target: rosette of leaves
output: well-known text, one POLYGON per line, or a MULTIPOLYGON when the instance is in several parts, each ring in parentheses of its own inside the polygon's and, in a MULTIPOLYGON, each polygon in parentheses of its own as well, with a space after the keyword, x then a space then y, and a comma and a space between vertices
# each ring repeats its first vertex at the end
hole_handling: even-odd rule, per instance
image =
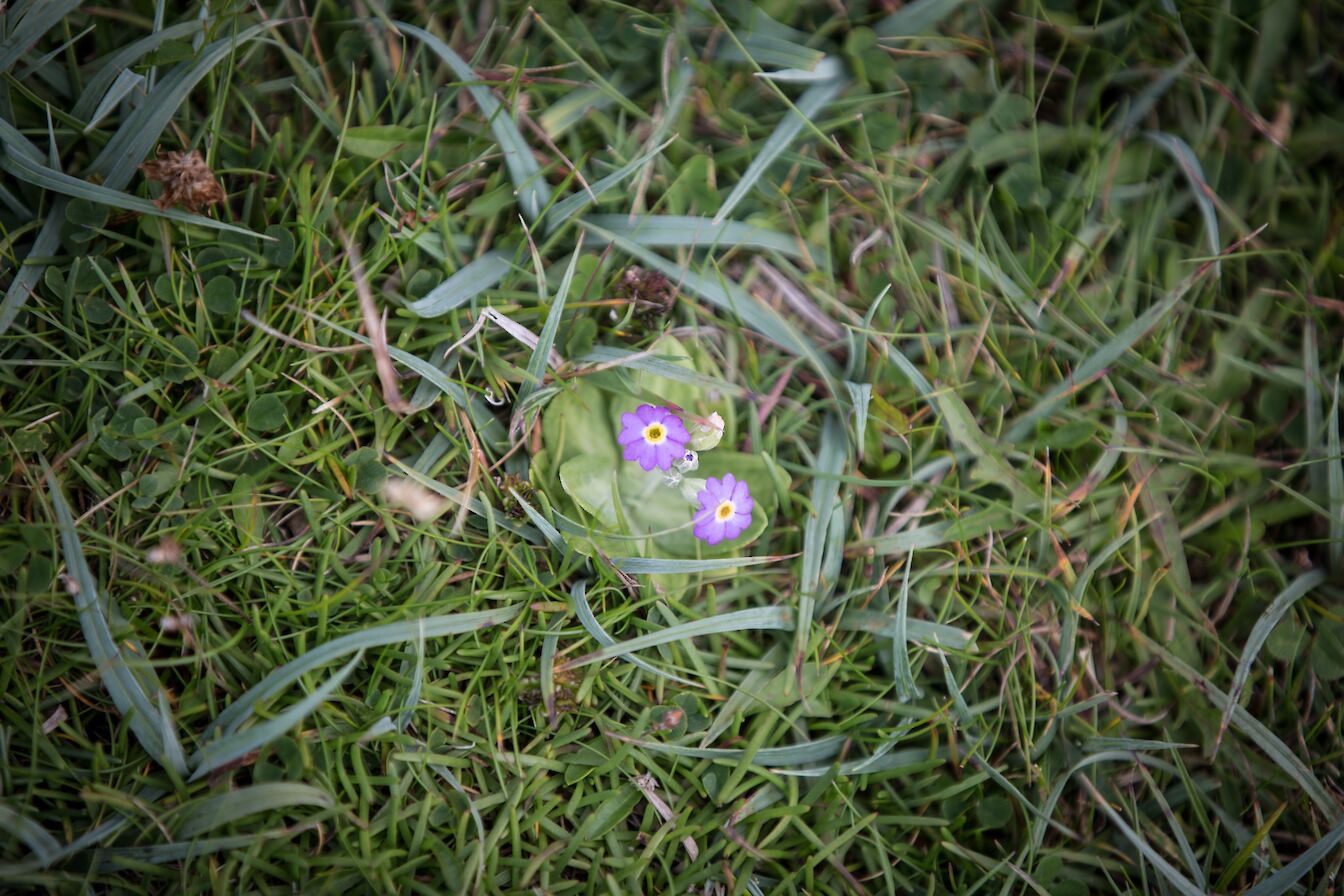
MULTIPOLYGON (((532 481, 548 495, 554 496, 556 509, 589 530, 590 545, 576 538, 579 550, 594 547, 609 555, 679 558, 718 557, 738 553, 758 539, 777 510, 779 489, 787 487, 787 482, 778 482, 764 458, 731 449, 736 442, 736 418, 730 400, 712 389, 642 370, 613 369, 574 380, 547 405, 542 417, 543 450, 533 458, 532 481), (624 461, 617 441, 622 413, 632 412, 642 403, 680 407, 685 421, 717 411, 725 419, 725 436, 717 449, 701 452, 695 477, 723 476, 727 471, 747 481, 755 501, 752 524, 737 538, 712 547, 694 538, 691 525, 694 508, 677 487, 666 486, 661 471, 645 472, 637 464, 624 461)), ((665 334, 652 347, 653 357, 706 378, 722 381, 721 372, 702 349, 665 334)))

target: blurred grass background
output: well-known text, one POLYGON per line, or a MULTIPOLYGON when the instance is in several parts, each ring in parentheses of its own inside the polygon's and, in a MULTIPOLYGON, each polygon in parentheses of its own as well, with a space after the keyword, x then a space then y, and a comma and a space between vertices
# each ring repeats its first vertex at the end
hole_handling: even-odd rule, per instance
POLYGON ((1344 465, 1340 464, 1342 12, 1333 2, 1073 4, 955 2, 463 3, 304 0, 84 6, 65 0, 14 0, 0 14, 0 588, 0 880, 5 888, 59 892, 1016 893, 1337 893, 1344 835, 1344 465), (552 474, 558 423, 583 389, 637 396, 660 373, 727 408, 730 440, 774 482, 773 517, 755 542, 727 556, 668 559, 655 539, 633 540, 626 559, 590 550, 584 518, 552 474), (196 150, 226 199, 170 204, 195 182, 151 183, 141 163, 196 150), (631 267, 668 278, 632 291, 631 267))

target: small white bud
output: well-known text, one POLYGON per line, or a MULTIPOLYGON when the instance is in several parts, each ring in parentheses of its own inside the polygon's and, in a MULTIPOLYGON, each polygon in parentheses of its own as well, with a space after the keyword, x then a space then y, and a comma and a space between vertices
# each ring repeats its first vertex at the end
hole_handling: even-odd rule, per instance
POLYGON ((690 437, 689 444, 690 448, 696 451, 704 451, 713 449, 718 445, 724 434, 725 423, 720 413, 714 412, 706 418, 693 418, 688 430, 690 437))

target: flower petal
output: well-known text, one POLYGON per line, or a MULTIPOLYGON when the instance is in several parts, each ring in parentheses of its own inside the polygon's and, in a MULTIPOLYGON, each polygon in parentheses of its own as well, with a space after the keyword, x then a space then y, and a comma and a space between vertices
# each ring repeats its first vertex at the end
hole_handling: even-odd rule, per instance
POLYGON ((656 464, 659 469, 665 470, 670 469, 673 463, 674 459, 680 455, 680 449, 664 441, 654 447, 656 459, 656 464))
POLYGON ((726 526, 723 522, 716 519, 711 520, 698 525, 694 529, 694 535, 711 545, 716 545, 724 540, 726 526))
POLYGON ((645 425, 656 421, 659 416, 658 412, 660 409, 648 404, 643 404, 638 407, 635 414, 640 422, 645 425))

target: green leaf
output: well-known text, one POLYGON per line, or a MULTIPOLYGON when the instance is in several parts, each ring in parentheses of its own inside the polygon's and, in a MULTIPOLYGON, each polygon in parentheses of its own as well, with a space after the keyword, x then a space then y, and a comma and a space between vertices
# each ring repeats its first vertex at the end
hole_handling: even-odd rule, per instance
POLYGON ((273 432, 283 427, 286 423, 286 409, 280 399, 275 394, 267 393, 257 397, 248 404, 246 415, 247 427, 254 431, 264 433, 273 432))
POLYGON ((226 275, 220 275, 210 279, 204 286, 202 295, 205 306, 212 313, 227 317, 232 317, 238 314, 240 302, 233 279, 226 275))

